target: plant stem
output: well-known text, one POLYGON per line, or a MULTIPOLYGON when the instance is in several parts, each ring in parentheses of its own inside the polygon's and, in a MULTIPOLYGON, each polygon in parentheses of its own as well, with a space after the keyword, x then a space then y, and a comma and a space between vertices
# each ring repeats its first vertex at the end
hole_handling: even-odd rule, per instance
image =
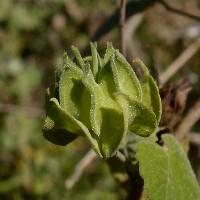
POLYGON ((179 9, 175 8, 171 6, 166 2, 162 0, 158 0, 158 2, 164 6, 166 10, 167 8, 167 10, 172 12, 176 14, 177 14, 190 18, 194 20, 200 21, 200 16, 197 16, 190 13, 188 13, 179 9))
POLYGON ((121 0, 120 3, 120 19, 119 23, 120 35, 120 48, 123 55, 125 55, 126 51, 125 53, 125 48, 124 33, 124 28, 126 13, 126 0, 121 0))
POLYGON ((173 63, 168 67, 167 67, 166 71, 163 72, 160 77, 160 83, 163 85, 176 73, 180 70, 189 59, 199 50, 200 46, 200 38, 199 38, 196 40, 185 49, 177 59, 175 59, 173 63))

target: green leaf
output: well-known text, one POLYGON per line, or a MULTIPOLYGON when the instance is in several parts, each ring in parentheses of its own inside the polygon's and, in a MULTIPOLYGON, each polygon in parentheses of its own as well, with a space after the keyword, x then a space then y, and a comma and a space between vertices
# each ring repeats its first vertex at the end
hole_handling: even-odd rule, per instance
POLYGON ((129 120, 129 130, 134 133, 141 136, 146 137, 147 137, 153 133, 154 133, 157 127, 157 125, 155 115, 154 113, 142 104, 136 101, 133 101, 133 100, 129 102, 129 111, 130 115, 129 120))
POLYGON ((142 77, 140 80, 142 91, 142 103, 155 113, 158 124, 160 120, 162 107, 161 106, 161 100, 159 95, 159 91, 157 85, 154 80, 152 76, 149 73, 149 71, 143 62, 138 58, 137 58, 133 60, 133 66, 136 65, 140 67, 142 69, 143 73, 142 77))
POLYGON ((115 109, 103 108, 102 106, 101 111, 102 120, 101 125, 101 133, 99 137, 99 143, 101 152, 104 158, 107 158, 113 156, 114 152, 115 153, 119 146, 121 141, 126 133, 126 127, 124 118, 123 113, 115 109))
POLYGON ((112 57, 115 52, 115 50, 112 45, 112 43, 109 43, 108 41, 106 50, 103 60, 104 65, 108 63, 109 62, 111 57, 112 57))
POLYGON ((73 133, 81 132, 80 131, 80 129, 76 124, 73 119, 66 114, 62 109, 57 106, 58 103, 56 98, 51 98, 48 103, 46 107, 47 107, 47 116, 44 123, 43 128, 43 132, 45 137, 50 141, 56 144, 63 145, 65 145, 69 143, 75 139, 78 135, 73 133))
POLYGON ((103 58, 102 59, 98 53, 99 70, 98 77, 97 76, 97 81, 99 84, 103 71, 104 71, 104 67, 108 64, 108 61, 109 63, 111 58, 114 54, 115 50, 112 45, 111 43, 107 43, 107 46, 105 54, 103 58))
POLYGON ((59 88, 60 104, 63 109, 78 120, 80 121, 90 129, 91 129, 90 118, 91 97, 89 93, 82 82, 83 74, 81 70, 79 68, 72 65, 68 64, 69 66, 62 74, 59 83, 59 88))
POLYGON ((87 128, 83 123, 76 119, 60 107, 59 103, 56 98, 51 98, 49 102, 48 108, 47 111, 47 117, 44 124, 43 128, 44 136, 53 143, 62 145, 66 144, 70 142, 77 137, 74 136, 85 136, 90 142, 94 150, 101 156, 96 139, 93 134, 91 134, 87 128))
POLYGON ((111 59, 111 64, 114 75, 114 79, 117 86, 118 92, 121 92, 125 94, 131 98, 131 99, 140 101, 142 96, 142 93, 140 83, 135 73, 130 65, 122 55, 117 51, 115 51, 115 57, 114 55, 111 59))
POLYGON ((163 147, 158 145, 159 144, 148 142, 140 142, 137 146, 137 152, 136 156, 139 162, 140 173, 144 180, 144 187, 150 200, 156 200, 200 200, 200 192, 199 187, 192 169, 188 159, 180 145, 173 136, 166 134, 161 137, 164 143, 163 147))
POLYGON ((79 66, 80 64, 80 68, 84 70, 85 63, 82 57, 81 56, 81 55, 78 48, 74 46, 72 46, 72 50, 78 63, 79 66))
POLYGON ((123 137, 127 131, 127 127, 128 121, 124 119, 123 111, 120 105, 115 99, 114 94, 116 91, 113 75, 111 68, 110 63, 108 63, 104 66, 101 77, 98 84, 95 81, 91 71, 88 72, 84 80, 85 87, 90 91, 91 97, 91 101, 92 105, 91 108, 90 113, 92 128, 98 137, 99 148, 103 157, 107 158, 113 155, 116 151, 123 137))
POLYGON ((55 144, 60 145, 66 145, 73 141, 74 140, 78 137, 77 135, 69 132, 64 129, 60 128, 56 128, 55 125, 54 121, 48 117, 45 120, 43 128, 43 133, 45 138, 55 144))
POLYGON ((45 108, 46 106, 46 112, 47 116, 45 120, 44 126, 43 128, 47 130, 49 130, 53 128, 56 129, 64 129, 69 132, 75 133, 79 132, 80 129, 76 124, 72 118, 65 113, 61 108, 57 99, 55 98, 56 94, 56 88, 52 87, 51 87, 47 90, 46 95, 46 103, 45 108), (67 121, 68 123, 65 122, 67 121))
MULTIPOLYGON (((124 115, 127 115, 128 121, 128 130, 138 135, 143 137, 147 137, 153 133, 154 133, 157 127, 157 122, 155 114, 147 107, 141 103, 137 101, 133 100, 128 96, 122 93, 118 93, 117 96, 124 99, 127 103, 127 109, 124 109, 124 115)), ((122 105, 126 106, 124 102, 121 101, 119 102, 122 102, 122 105)))
POLYGON ((91 64, 92 68, 92 71, 95 78, 95 80, 98 73, 98 55, 97 51, 96 47, 97 49, 97 44, 95 43, 90 43, 90 45, 92 56, 92 66, 91 64))

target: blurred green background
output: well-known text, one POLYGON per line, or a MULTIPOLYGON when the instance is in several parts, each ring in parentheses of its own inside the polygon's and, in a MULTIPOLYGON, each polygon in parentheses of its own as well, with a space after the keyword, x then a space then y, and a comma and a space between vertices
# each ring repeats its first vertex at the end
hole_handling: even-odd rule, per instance
MULTIPOLYGON (((65 148, 51 144, 43 138, 41 127, 44 114, 43 110, 45 89, 49 86, 54 77, 54 71, 61 61, 63 52, 69 49, 72 44, 78 46, 82 51, 86 48, 91 37, 104 20, 113 13, 119 2, 114 0, 0 0, 0 199, 5 200, 39 199, 60 200, 64 199, 81 200, 117 200, 123 198, 123 193, 113 179, 106 164, 101 161, 96 161, 90 165, 77 184, 70 190, 65 189, 65 181, 73 172, 75 166, 90 148, 85 140, 79 139, 65 148)), ((200 24, 190 19, 169 13, 161 6, 155 5, 136 18, 128 20, 126 31, 127 31, 128 57, 132 58, 138 56, 143 59, 146 64, 150 66, 154 65, 161 72, 184 50, 186 45, 200 34, 200 24), (189 32, 192 27, 195 34, 189 32)), ((193 86, 188 105, 194 102, 200 95, 200 84, 199 75, 200 55, 198 52, 175 77, 174 79, 187 75, 193 86)), ((180 0, 175 2, 171 0, 170 3, 189 12, 198 14, 200 10, 199 0, 180 0)), ((119 47, 118 29, 116 28, 99 41, 100 48, 106 45, 106 41, 112 41, 115 47, 119 47)), ((198 123, 194 131, 200 130, 198 123)))

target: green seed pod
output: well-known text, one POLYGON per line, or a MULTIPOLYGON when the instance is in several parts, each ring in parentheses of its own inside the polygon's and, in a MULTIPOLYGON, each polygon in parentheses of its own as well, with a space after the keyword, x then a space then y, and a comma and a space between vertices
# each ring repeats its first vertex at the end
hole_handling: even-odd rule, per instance
POLYGON ((128 132, 142 136, 147 137, 156 131, 160 120, 161 112, 161 102, 157 86, 145 65, 137 58, 133 63, 133 65, 137 64, 141 69, 144 75, 139 79, 136 75, 131 66, 124 57, 118 50, 114 49, 109 42, 104 56, 102 57, 98 54, 96 44, 91 43, 91 56, 82 58, 77 47, 71 47, 75 56, 75 61, 72 61, 65 52, 63 59, 63 65, 56 72, 56 79, 55 83, 51 88, 47 90, 46 101, 46 111, 47 115, 43 127, 44 136, 50 141, 59 145, 66 145, 75 139, 79 136, 83 136, 87 138, 96 152, 105 159, 114 155, 123 139, 128 132))

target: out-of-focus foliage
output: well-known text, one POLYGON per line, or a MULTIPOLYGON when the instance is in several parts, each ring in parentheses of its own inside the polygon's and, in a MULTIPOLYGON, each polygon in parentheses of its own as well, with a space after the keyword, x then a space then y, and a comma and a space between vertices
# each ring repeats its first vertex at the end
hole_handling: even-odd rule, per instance
MULTIPOLYGON (((116 200, 120 198, 120 191, 103 162, 92 164, 72 190, 66 190, 64 183, 67 177, 71 175, 77 162, 83 157, 89 145, 80 139, 66 147, 58 147, 47 142, 43 137, 41 131, 41 123, 43 116, 44 95, 46 86, 52 81, 54 68, 60 61, 60 56, 74 44, 83 50, 88 43, 90 37, 107 16, 111 14, 117 5, 115 0, 9 0, 0 0, 0 199, 10 200, 33 199, 59 199, 86 200, 101 199, 116 200)), ((135 33, 129 42, 129 56, 140 56, 148 66, 153 64, 162 70, 166 66, 184 49, 184 44, 191 39, 182 34, 188 27, 197 25, 193 20, 170 14, 158 5, 149 9, 144 15, 135 33)), ((200 81, 198 76, 199 72, 199 57, 197 54, 187 65, 187 67, 180 74, 189 74, 195 88, 191 94, 191 102, 200 95, 199 88, 200 81)), ((192 13, 197 12, 197 0, 185 1, 176 1, 177 6, 182 6, 192 13)), ((111 40, 116 48, 118 44, 117 31, 116 28, 99 42, 103 45, 107 40, 111 40)), ((199 130, 198 124, 195 130, 199 130)))
MULTIPOLYGON (((65 187, 65 181, 73 172, 75 165, 82 157, 88 149, 88 145, 81 140, 76 141, 75 143, 66 148, 61 148, 51 144, 44 139, 41 130, 43 112, 42 108, 44 103, 44 85, 50 81, 53 77, 53 67, 58 61, 57 56, 62 54, 73 42, 83 47, 88 41, 88 27, 84 23, 88 24, 89 17, 87 15, 91 9, 98 1, 87 2, 87 3, 62 0, 37 0, 33 1, 25 0, 21 1, 9 0, 1 0, 0 3, 0 199, 16 200, 25 199, 78 199, 82 200, 103 199, 118 199, 116 184, 109 173, 107 167, 100 162, 91 167, 74 189, 68 191, 65 187)), ((104 2, 99 11, 104 15, 105 9, 109 3, 104 2)), ((90 13, 94 15, 96 11, 90 13)))

